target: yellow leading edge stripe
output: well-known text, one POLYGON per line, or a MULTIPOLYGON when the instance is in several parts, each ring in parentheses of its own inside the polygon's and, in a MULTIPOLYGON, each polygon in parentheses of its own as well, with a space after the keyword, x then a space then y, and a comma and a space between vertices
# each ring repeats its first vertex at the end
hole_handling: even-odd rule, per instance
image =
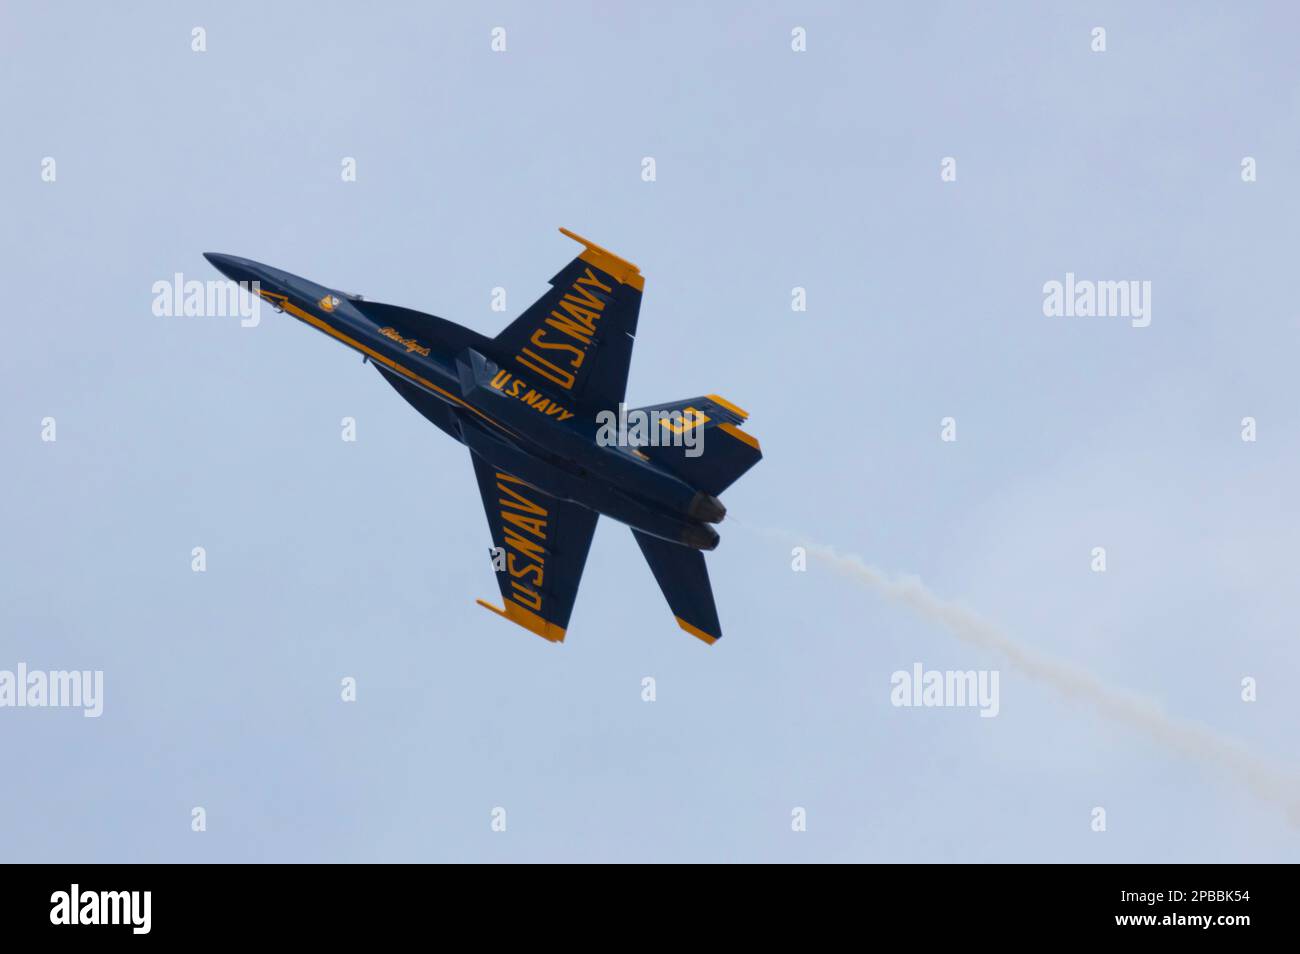
POLYGON ((741 430, 737 427, 729 423, 723 423, 718 426, 719 430, 761 452, 761 448, 757 439, 751 435, 741 430))
POLYGON ((711 394, 706 396, 711 400, 738 415, 743 419, 747 419, 750 413, 728 401, 724 398, 715 394, 711 394))
POLYGON ((499 608, 484 600, 478 598, 477 604, 495 613, 552 642, 562 642, 565 635, 565 629, 553 623, 547 621, 541 616, 510 600, 504 600, 504 609, 499 608))
POLYGON ((707 633, 691 624, 679 617, 674 617, 680 628, 708 644, 712 645, 716 642, 717 638, 707 633))

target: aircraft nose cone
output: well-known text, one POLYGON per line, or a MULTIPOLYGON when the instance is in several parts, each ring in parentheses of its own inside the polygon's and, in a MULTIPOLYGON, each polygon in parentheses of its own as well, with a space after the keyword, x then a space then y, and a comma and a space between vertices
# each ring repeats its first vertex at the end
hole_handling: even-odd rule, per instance
POLYGON ((254 264, 247 260, 233 256, 220 253, 204 252, 204 256, 213 266, 230 280, 238 282, 251 282, 258 277, 250 266, 254 264))

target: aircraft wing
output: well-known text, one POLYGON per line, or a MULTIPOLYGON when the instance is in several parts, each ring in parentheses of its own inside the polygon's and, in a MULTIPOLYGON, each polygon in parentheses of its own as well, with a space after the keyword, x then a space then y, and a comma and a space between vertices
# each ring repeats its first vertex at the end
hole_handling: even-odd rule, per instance
POLYGON ((551 497, 471 453, 493 540, 496 573, 503 601, 503 609, 479 599, 477 603, 553 642, 563 641, 599 514, 581 506, 551 497))
POLYGON ((624 399, 644 281, 637 266, 563 228, 561 232, 585 245, 585 250, 549 281, 552 287, 493 340, 494 358, 520 372, 533 388, 552 394, 566 404, 586 410, 614 409, 624 399))

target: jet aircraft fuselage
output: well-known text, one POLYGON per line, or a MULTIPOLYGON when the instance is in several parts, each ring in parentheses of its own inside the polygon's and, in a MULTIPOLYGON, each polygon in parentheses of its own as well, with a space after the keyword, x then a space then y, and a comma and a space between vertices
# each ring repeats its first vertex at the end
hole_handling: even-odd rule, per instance
POLYGON ((657 537, 698 549, 713 550, 720 540, 708 522, 719 522, 726 513, 720 502, 625 446, 597 444, 595 418, 564 406, 530 385, 529 376, 498 368, 487 356, 493 351, 491 339, 448 321, 421 314, 410 338, 384 319, 391 315, 366 316, 364 300, 270 266, 233 256, 210 253, 204 256, 226 276, 237 282, 257 283, 262 300, 338 340, 447 407, 447 415, 430 418, 434 424, 474 451, 490 440, 502 445, 492 455, 513 451, 511 463, 519 477, 556 498, 571 501, 657 537))
POLYGON ((495 563, 505 609, 478 602, 550 640, 562 640, 599 513, 629 525, 683 629, 711 643, 721 634, 701 551, 714 549, 720 539, 713 525, 727 512, 716 496, 762 456, 756 440, 738 428, 748 414, 721 397, 710 395, 639 410, 656 412, 654 441, 602 439, 601 413, 621 413, 644 279, 634 265, 569 232, 586 250, 551 280, 552 288, 495 338, 418 311, 368 300, 245 258, 208 252, 205 257, 229 279, 246 285, 264 301, 357 351, 425 418, 469 448, 499 559, 495 563), (670 438, 687 434, 710 442, 692 454, 670 438))

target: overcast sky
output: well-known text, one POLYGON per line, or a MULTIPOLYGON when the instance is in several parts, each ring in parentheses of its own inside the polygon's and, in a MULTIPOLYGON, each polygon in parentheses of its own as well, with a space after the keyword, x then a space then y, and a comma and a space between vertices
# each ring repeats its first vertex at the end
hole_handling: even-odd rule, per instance
POLYGON ((1033 646, 1237 740, 1283 769, 1300 763, 1296 588, 1300 316, 1292 288, 1300 212, 1297 17, 1291 4, 856 4, 286 4, 5 4, 0 10, 0 269, 9 298, 1 353, 0 668, 104 670, 104 713, 0 708, 0 861, 477 860, 1296 861, 1300 832, 1228 778, 1115 725, 817 563, 792 572, 790 543, 754 531, 773 526, 921 578, 1033 646), (638 263, 647 280, 627 400, 634 406, 714 392, 747 409, 766 458, 723 497, 731 513, 708 560, 725 636, 711 649, 679 630, 626 527, 601 520, 564 645, 552 645, 474 605, 496 595, 485 520, 466 450, 432 428, 354 354, 293 319, 164 318, 151 313, 154 281, 219 278, 200 253, 225 251, 495 334, 578 249, 556 227, 566 226, 638 263), (891 706, 890 674, 918 662, 930 670, 999 670, 1000 714, 891 706), (1077 279, 1151 281, 1151 323, 1043 316, 1043 284, 1077 279), (507 289, 508 314, 490 310, 495 286, 507 289))

